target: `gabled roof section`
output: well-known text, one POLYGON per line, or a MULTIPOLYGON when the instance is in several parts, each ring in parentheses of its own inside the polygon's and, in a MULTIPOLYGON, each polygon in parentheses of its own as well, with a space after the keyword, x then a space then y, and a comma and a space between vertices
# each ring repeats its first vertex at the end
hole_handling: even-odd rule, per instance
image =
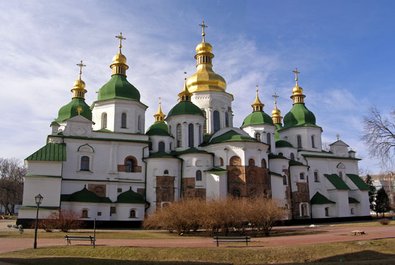
POLYGON ((37 151, 26 158, 27 161, 66 161, 66 144, 51 143, 47 143, 46 145, 37 151))
POLYGON ((210 154, 210 153, 204 150, 200 150, 194 147, 193 147, 180 151, 174 151, 170 154, 175 155, 191 154, 194 153, 201 153, 210 154))
POLYGON ((347 145, 344 141, 340 140, 338 140, 330 144, 329 145, 329 146, 336 145, 349 147, 349 145, 347 145))
POLYGON ((314 196, 311 199, 311 204, 334 204, 336 203, 330 200, 326 197, 320 193, 318 192, 316 192, 314 196))
POLYGON ((359 201, 354 198, 350 197, 348 199, 349 203, 361 203, 359 201))
POLYGON ((233 130, 230 130, 220 135, 213 138, 209 141, 209 144, 214 144, 228 142, 257 142, 257 140, 249 136, 245 135, 243 135, 233 130))
POLYGON ((81 190, 71 194, 65 194, 61 195, 61 201, 77 202, 81 202, 100 203, 111 203, 111 200, 107 197, 100 197, 96 194, 94 192, 90 191, 84 186, 85 187, 81 190))
POLYGON ((292 160, 289 160, 289 166, 308 166, 306 165, 305 165, 302 163, 298 161, 294 160, 290 159, 292 160))
POLYGON ((358 175, 352 174, 346 174, 348 178, 350 178, 353 183, 359 188, 357 189, 364 190, 369 190, 369 185, 364 182, 358 175))
POLYGON ((336 174, 324 174, 324 175, 332 184, 337 190, 350 190, 350 189, 344 181, 336 174))
POLYGON ((138 193, 133 191, 130 186, 130 188, 129 190, 118 195, 117 199, 117 203, 128 203, 141 204, 145 204, 145 200, 143 196, 142 195, 138 193))

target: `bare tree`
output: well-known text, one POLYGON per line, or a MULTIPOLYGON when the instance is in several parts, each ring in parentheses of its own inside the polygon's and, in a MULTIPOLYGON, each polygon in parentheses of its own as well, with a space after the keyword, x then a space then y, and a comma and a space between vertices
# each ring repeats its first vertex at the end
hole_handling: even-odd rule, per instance
POLYGON ((364 117, 364 133, 362 138, 369 147, 369 151, 371 155, 378 158, 385 164, 391 164, 391 160, 395 155, 395 111, 392 111, 389 118, 382 116, 380 112, 377 108, 373 107, 368 115, 364 117))
POLYGON ((16 159, 12 159, 0 158, 0 204, 5 210, 5 214, 14 214, 15 205, 22 203, 23 189, 23 178, 26 174, 26 170, 24 166, 21 165, 20 161, 16 159))

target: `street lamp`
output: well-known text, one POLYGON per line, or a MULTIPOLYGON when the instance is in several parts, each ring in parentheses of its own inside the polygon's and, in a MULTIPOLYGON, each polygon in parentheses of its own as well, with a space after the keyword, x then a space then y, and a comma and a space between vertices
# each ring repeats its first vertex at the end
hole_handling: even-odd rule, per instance
POLYGON ((39 207, 43 199, 43 196, 40 194, 39 194, 35 196, 35 202, 37 206, 36 216, 35 225, 35 231, 34 240, 34 244, 33 248, 36 249, 37 247, 37 237, 38 221, 39 207))

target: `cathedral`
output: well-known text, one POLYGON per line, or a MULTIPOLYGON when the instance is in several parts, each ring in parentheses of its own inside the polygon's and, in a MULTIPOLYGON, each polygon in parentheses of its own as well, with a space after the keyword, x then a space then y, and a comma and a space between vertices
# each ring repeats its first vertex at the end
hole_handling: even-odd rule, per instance
POLYGON ((370 216, 368 187, 358 175, 358 161, 353 150, 340 139, 330 144, 330 150, 323 150, 321 138, 322 128, 317 124, 315 115, 306 107, 304 90, 298 83, 299 72, 295 70, 295 85, 290 91, 292 106, 284 118, 277 106, 277 96, 274 96, 274 106, 270 116, 265 110, 257 89, 255 98, 251 98, 251 113, 245 117, 241 125, 234 125, 232 103, 235 97, 228 92, 225 79, 213 70, 213 46, 205 40, 205 26, 202 22, 202 40, 196 47, 196 72, 187 78, 178 95, 178 103, 165 114, 160 103, 152 121, 146 130, 145 110, 149 107, 141 101, 139 90, 127 80, 127 58, 122 52, 123 35, 119 34, 119 50, 112 60, 110 80, 99 89, 96 101, 88 104, 85 100, 85 83, 82 79, 82 61, 79 65, 80 73, 71 90, 71 101, 59 109, 57 117, 50 125, 51 131, 44 146, 26 158, 27 172, 24 184, 23 204, 19 212, 18 223, 26 225, 36 218, 35 196, 41 194, 43 198, 38 217, 43 220, 55 212, 67 210, 77 213, 80 219, 88 224, 95 220, 103 227, 140 227, 146 215, 184 198, 197 198, 211 200, 229 197, 247 197, 262 196, 276 200, 287 212, 286 221, 305 222, 339 219, 356 219, 370 216))

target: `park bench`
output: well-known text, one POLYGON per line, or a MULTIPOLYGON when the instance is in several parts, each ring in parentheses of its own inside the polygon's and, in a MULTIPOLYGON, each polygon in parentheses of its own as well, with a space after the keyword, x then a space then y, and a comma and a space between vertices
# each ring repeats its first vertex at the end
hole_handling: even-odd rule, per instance
POLYGON ((71 245, 71 241, 90 241, 90 243, 92 246, 96 246, 95 245, 96 238, 93 236, 80 236, 70 235, 66 235, 65 237, 67 244, 67 245, 71 245))
POLYGON ((248 245, 248 243, 252 241, 251 240, 250 236, 214 236, 213 238, 217 245, 218 248, 220 242, 245 242, 247 247, 248 245))
POLYGON ((352 233, 351 234, 355 236, 360 235, 365 235, 366 233, 364 231, 360 230, 354 230, 350 232, 352 233))

